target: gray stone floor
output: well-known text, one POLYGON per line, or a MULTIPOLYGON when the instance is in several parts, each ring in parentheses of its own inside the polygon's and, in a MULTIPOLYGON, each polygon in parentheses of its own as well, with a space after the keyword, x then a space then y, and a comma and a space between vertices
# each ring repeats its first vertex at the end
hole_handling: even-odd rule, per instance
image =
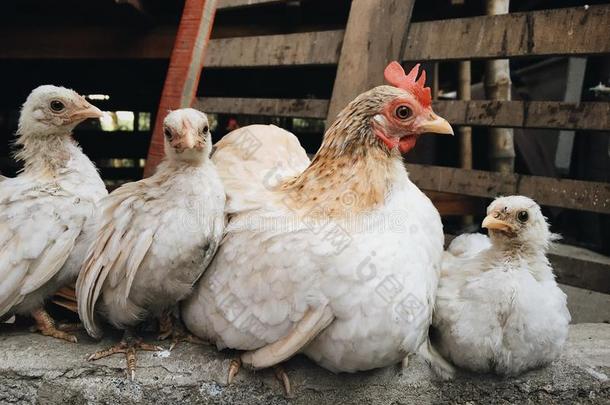
POLYGON ((569 342, 561 358, 550 367, 530 372, 517 378, 505 379, 490 376, 461 374, 452 382, 437 381, 420 358, 413 358, 408 369, 402 370, 397 366, 365 373, 333 375, 300 356, 285 364, 294 388, 294 399, 285 399, 280 385, 270 370, 254 372, 243 369, 232 386, 226 386, 225 381, 231 353, 217 353, 212 347, 181 344, 165 357, 148 352, 140 354, 136 382, 130 382, 125 377, 123 357, 117 356, 92 363, 84 361, 87 355, 114 342, 109 339, 96 343, 81 335, 79 344, 71 344, 4 326, 0 327, 0 403, 30 403, 95 404, 136 403, 143 404, 216 403, 271 404, 289 403, 304 404, 330 403, 335 404, 361 403, 365 404, 486 403, 597 403, 610 404, 610 324, 579 324, 571 326, 569 342))

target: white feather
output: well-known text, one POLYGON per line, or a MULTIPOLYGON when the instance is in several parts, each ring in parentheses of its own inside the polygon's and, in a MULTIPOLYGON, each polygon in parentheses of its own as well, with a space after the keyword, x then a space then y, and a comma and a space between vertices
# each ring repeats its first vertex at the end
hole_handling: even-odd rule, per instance
POLYGON ((439 351, 447 358, 460 367, 479 372, 492 372, 505 375, 515 375, 527 370, 545 365, 557 358, 566 339, 570 317, 566 303, 566 297, 556 284, 552 269, 545 255, 551 236, 548 226, 537 205, 528 198, 515 196, 496 199, 489 210, 506 208, 507 218, 520 226, 514 236, 493 233, 491 240, 482 235, 466 235, 456 238, 445 255, 436 303, 433 323, 439 351), (522 210, 529 211, 529 220, 522 225, 514 217, 522 210))

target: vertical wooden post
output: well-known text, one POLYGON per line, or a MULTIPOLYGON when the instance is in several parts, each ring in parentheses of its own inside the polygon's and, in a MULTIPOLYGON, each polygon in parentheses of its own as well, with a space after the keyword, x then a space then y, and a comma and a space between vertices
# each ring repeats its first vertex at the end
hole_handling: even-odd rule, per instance
POLYGON ((383 72, 388 63, 393 60, 400 60, 403 52, 407 33, 415 0, 353 0, 345 32, 332 95, 327 116, 327 127, 335 120, 337 114, 354 98, 359 94, 377 85, 383 84, 383 72))
MULTIPOLYGON (((513 130, 509 128, 490 128, 490 152, 491 166, 493 170, 505 173, 510 173, 514 171, 515 150, 514 147, 513 130)), ((499 60, 490 60, 486 62, 485 71, 485 87, 487 98, 493 100, 511 100, 511 84, 509 62, 508 58, 499 60)), ((507 14, 509 11, 510 0, 487 0, 486 5, 486 11, 488 15, 507 14)))
MULTIPOLYGON (((473 162, 472 159, 472 128, 469 126, 460 126, 458 130, 459 132, 460 167, 466 169, 472 169, 473 162)), ((458 99, 463 100, 471 100, 471 61, 460 61, 459 66, 458 88, 457 95, 458 99)))
MULTIPOLYGON (((466 169, 472 169, 473 165, 472 150, 472 127, 468 126, 461 126, 458 128, 459 136, 459 157, 460 167, 466 169)), ((471 100, 471 61, 462 61, 459 63, 458 76, 458 84, 457 97, 461 100, 471 100)), ((462 219, 462 224, 465 226, 473 225, 474 219, 472 215, 465 215, 462 219)))
POLYGON ((150 176, 164 155, 163 120, 168 110, 185 107, 189 107, 195 98, 203 65, 205 51, 210 35, 215 14, 217 0, 186 0, 170 59, 169 66, 163 88, 160 103, 157 112, 147 159, 144 171, 144 177, 150 176))

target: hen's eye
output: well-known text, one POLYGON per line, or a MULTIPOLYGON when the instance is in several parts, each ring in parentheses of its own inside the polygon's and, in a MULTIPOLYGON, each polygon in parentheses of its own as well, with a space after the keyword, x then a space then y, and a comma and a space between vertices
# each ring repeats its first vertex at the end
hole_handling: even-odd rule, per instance
POLYGON ((406 106, 402 105, 397 108, 395 113, 398 118, 403 120, 410 117, 412 114, 412 112, 410 108, 406 106))
POLYGON ((61 101, 57 100, 52 100, 50 103, 50 107, 52 111, 56 112, 60 112, 65 109, 65 106, 61 101))
POLYGON ((525 222, 528 220, 529 216, 527 211, 520 211, 517 216, 517 217, 519 221, 524 223, 525 222))
POLYGON ((205 134, 209 131, 209 127, 206 125, 205 127, 204 125, 203 132, 205 134))
POLYGON ((170 139, 172 136, 171 132, 168 129, 164 129, 164 136, 168 139, 170 139))

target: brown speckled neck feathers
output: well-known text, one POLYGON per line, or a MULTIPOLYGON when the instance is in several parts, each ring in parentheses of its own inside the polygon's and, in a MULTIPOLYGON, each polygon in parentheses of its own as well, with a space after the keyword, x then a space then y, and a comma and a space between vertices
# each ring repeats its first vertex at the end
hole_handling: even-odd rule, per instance
MULTIPOLYGON (((368 211, 383 203, 393 180, 392 170, 394 158, 401 156, 382 147, 377 139, 372 133, 370 122, 372 117, 361 109, 348 107, 341 113, 336 121, 326 132, 323 143, 311 164, 301 175, 283 184, 281 189, 289 194, 291 208, 306 212, 316 211, 331 217, 343 216, 351 213, 368 211)), ((357 98, 350 106, 356 103, 357 98)))

